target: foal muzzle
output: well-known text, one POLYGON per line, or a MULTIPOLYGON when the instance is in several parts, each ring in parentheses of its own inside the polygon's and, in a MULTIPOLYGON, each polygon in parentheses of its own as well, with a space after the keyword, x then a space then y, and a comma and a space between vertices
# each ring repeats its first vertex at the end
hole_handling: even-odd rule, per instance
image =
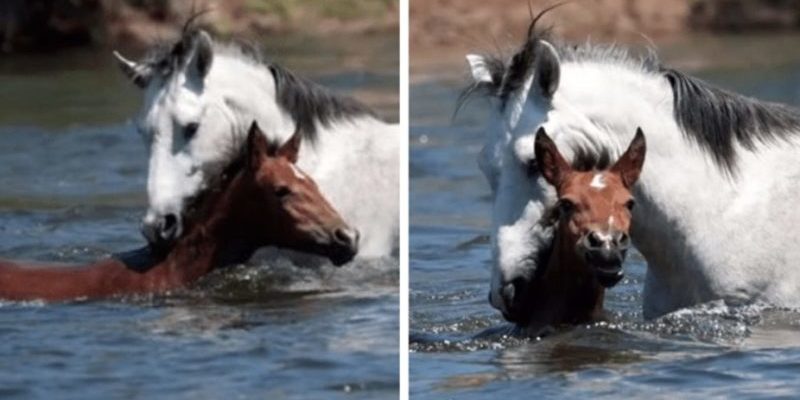
POLYGON ((624 277, 623 264, 626 257, 630 242, 627 234, 619 231, 615 231, 604 233, 600 233, 592 231, 583 236, 578 245, 583 248, 583 253, 587 264, 592 267, 599 282, 602 286, 608 288, 617 284, 624 277))
POLYGON ((348 227, 342 227, 334 230, 332 242, 333 245, 328 257, 333 264, 337 266, 340 266, 350 261, 357 255, 359 246, 360 234, 356 229, 348 227))

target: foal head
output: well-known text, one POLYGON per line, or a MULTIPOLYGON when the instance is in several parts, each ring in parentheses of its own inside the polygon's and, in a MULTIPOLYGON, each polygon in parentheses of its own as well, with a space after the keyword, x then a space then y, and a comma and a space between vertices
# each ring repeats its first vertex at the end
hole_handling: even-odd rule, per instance
POLYGON ((554 211, 557 219, 556 240, 569 245, 576 260, 591 269, 599 284, 606 288, 614 286, 623 277, 622 264, 630 244, 629 232, 631 220, 631 211, 634 205, 631 189, 638 178, 644 161, 646 146, 643 134, 640 128, 625 153, 607 170, 578 171, 570 166, 544 131, 540 128, 535 141, 535 152, 541 172, 546 181, 555 187, 558 199, 554 211))
POLYGON ((337 266, 352 260, 358 249, 359 233, 347 224, 321 193, 316 183, 296 166, 302 134, 298 131, 282 145, 269 143, 254 121, 249 131, 244 157, 244 169, 238 178, 238 186, 231 190, 237 194, 231 204, 239 222, 236 235, 248 238, 257 246, 275 246, 328 257, 337 266))
POLYGON ((570 166, 544 131, 540 128, 535 139, 535 155, 542 177, 557 190, 557 202, 548 215, 549 223, 555 225, 555 234, 545 267, 537 271, 527 291, 530 295, 525 316, 517 318, 515 322, 537 331, 548 326, 591 322, 600 319, 603 313, 604 290, 615 285, 623 276, 622 265, 630 244, 629 233, 633 200, 631 189, 640 174, 645 154, 645 141, 640 129, 629 147, 616 163, 606 170, 579 170, 570 166))

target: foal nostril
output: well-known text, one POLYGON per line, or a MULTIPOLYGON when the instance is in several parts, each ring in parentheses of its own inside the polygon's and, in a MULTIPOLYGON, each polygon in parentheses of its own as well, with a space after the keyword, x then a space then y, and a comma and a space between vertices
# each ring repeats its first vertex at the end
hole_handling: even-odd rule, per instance
POLYGON ((624 232, 620 232, 617 238, 617 245, 620 247, 628 247, 630 239, 628 234, 624 232))
POLYGON ((334 237, 337 243, 350 247, 355 247, 358 245, 359 237, 359 233, 357 230, 348 228, 337 228, 334 232, 334 237))
POLYGON ((587 234, 586 244, 587 243, 589 248, 599 248, 603 246, 604 242, 596 232, 592 231, 587 234))

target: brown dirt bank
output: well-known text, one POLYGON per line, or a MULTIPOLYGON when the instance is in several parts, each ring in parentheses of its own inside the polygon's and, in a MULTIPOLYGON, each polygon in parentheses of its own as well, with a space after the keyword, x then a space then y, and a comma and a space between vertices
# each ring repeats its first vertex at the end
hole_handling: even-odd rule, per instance
MULTIPOLYGON (((552 26, 556 34, 567 39, 647 43, 649 39, 660 43, 673 41, 685 35, 706 32, 715 33, 779 31, 791 31, 800 29, 800 0, 575 0, 549 12, 542 20, 542 26, 552 26)), ((501 43, 518 44, 530 21, 529 4, 534 13, 556 3, 556 0, 410 0, 411 35, 410 40, 412 73, 418 68, 435 69, 441 59, 455 54, 463 55, 466 51, 494 49, 501 43)))
POLYGON ((361 35, 381 31, 398 31, 398 0, 147 0, 1 0, 0 5, 0 43, 3 51, 52 49, 67 46, 115 45, 132 46, 143 46, 159 38, 167 38, 176 35, 184 21, 196 10, 207 10, 198 23, 222 36, 253 37, 266 34, 283 33, 297 33, 312 36, 343 35, 361 35))

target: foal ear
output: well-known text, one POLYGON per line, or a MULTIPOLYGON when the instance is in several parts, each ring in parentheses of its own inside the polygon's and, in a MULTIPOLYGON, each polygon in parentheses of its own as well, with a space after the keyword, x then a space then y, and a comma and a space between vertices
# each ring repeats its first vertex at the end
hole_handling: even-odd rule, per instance
POLYGON ((254 121, 249 130, 246 145, 246 154, 247 166, 252 169, 256 169, 261 163, 264 157, 268 156, 269 150, 269 145, 263 133, 260 129, 256 121, 254 121))
POLYGON ((534 151, 538 168, 543 177, 553 186, 558 187, 566 176, 572 169, 558 150, 555 144, 552 140, 546 133, 543 127, 540 127, 536 134, 534 151))
POLYGON ((302 135, 299 125, 295 132, 290 139, 285 142, 277 151, 277 156, 286 158, 293 164, 297 162, 300 147, 302 139, 302 135))
POLYGON ((638 127, 634 138, 625 152, 609 170, 619 175, 622 179, 623 183, 627 188, 631 188, 637 180, 641 172, 645 158, 646 150, 646 143, 642 129, 638 127))
POLYGON ((548 41, 540 40, 535 59, 536 61, 536 66, 533 84, 538 88, 540 94, 547 99, 551 99, 559 85, 560 79, 560 60, 554 47, 548 41))
POLYGON ((134 83, 137 87, 142 88, 146 87, 150 80, 153 74, 153 70, 150 66, 144 63, 137 63, 127 59, 115 50, 113 53, 118 66, 126 77, 134 83))

